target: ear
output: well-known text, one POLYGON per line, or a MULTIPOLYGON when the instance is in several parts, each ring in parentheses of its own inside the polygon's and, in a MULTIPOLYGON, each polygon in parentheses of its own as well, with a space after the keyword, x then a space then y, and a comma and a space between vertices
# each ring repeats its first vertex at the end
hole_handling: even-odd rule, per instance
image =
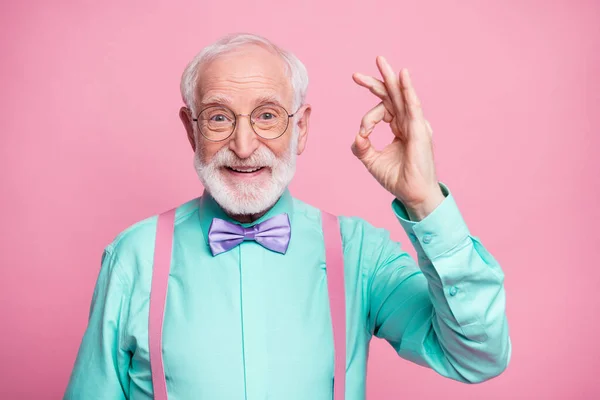
POLYGON ((194 134, 194 122, 192 119, 191 111, 186 107, 181 107, 179 112, 179 116, 186 130, 188 139, 194 152, 196 151, 196 146, 194 134))
POLYGON ((311 105, 307 104, 303 106, 304 110, 299 117, 297 122, 299 131, 298 134, 298 147, 297 153, 298 155, 302 154, 306 146, 307 139, 309 128, 309 123, 311 111, 311 105))

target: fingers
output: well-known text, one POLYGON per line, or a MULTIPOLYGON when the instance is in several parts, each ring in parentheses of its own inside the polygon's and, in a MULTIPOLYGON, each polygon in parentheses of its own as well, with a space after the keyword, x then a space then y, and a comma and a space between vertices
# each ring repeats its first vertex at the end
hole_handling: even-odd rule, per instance
POLYGON ((376 124, 382 121, 389 122, 392 120, 393 116, 387 110, 382 101, 376 106, 367 112, 362 118, 359 133, 361 136, 366 137, 370 135, 374 128, 376 124))
POLYGON ((368 137, 365 137, 358 133, 351 147, 353 153, 365 166, 369 167, 372 163, 378 156, 379 152, 374 148, 370 141, 368 137))
POLYGON ((379 153, 372 145, 369 139, 369 137, 377 123, 381 122, 383 120, 391 120, 392 118, 391 114, 387 111, 382 101, 376 106, 367 112, 362 119, 360 129, 352 146, 352 151, 356 157, 360 160, 367 166, 377 157, 379 153))
POLYGON ((378 56, 376 60, 377 66, 384 80, 382 81, 374 77, 358 73, 353 74, 353 79, 357 84, 366 88, 382 100, 383 108, 378 106, 365 115, 361 124, 361 134, 370 134, 376 124, 382 120, 389 122, 394 135, 402 140, 408 140, 411 135, 426 131, 431 138, 432 134, 431 127, 424 117, 421 104, 412 83, 408 70, 404 67, 397 76, 384 57, 378 56), (422 122, 425 129, 410 129, 408 124, 409 120, 422 122))
POLYGON ((402 90, 402 93, 406 107, 407 113, 412 119, 424 119, 420 101, 417 96, 416 92, 412 84, 408 70, 404 67, 400 72, 399 76, 400 78, 400 86, 402 90))
POLYGON ((387 92, 394 106, 394 114, 403 120, 405 113, 405 103, 400 87, 398 79, 392 68, 385 59, 385 58, 379 55, 376 59, 377 66, 383 78, 387 92))
POLYGON ((394 110, 392 102, 388 95, 388 93, 384 83, 381 81, 371 76, 366 75, 359 73, 355 73, 353 76, 353 80, 359 85, 368 89, 371 93, 380 98, 383 102, 388 111, 393 112, 394 110))
POLYGON ((360 74, 362 73, 353 73, 353 79, 357 84, 370 90, 371 92, 382 100, 384 100, 388 98, 387 90, 383 82, 371 76, 360 74))

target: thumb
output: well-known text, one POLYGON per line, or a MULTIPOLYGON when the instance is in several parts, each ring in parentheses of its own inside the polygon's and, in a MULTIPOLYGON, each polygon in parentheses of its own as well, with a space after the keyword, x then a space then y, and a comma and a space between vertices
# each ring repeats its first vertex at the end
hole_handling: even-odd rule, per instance
POLYGON ((371 160, 372 160, 376 157, 377 153, 376 149, 373 146, 368 137, 369 136, 365 137, 358 133, 351 147, 353 154, 361 161, 366 165, 369 165, 371 160))

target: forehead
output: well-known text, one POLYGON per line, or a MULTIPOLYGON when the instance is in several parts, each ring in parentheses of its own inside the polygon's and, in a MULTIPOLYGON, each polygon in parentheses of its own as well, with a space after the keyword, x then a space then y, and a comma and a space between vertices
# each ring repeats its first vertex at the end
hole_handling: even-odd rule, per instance
POLYGON ((213 98, 217 98, 231 103, 250 102, 257 99, 272 97, 286 104, 292 101, 292 90, 290 80, 286 72, 286 66, 280 56, 258 45, 247 45, 219 56, 206 64, 199 70, 197 92, 197 98, 201 104, 213 98))

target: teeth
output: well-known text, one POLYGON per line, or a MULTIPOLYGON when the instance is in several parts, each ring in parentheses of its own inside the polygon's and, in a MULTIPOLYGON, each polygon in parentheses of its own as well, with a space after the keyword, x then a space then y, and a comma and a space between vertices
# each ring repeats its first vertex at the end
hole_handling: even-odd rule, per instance
POLYGON ((263 167, 259 167, 252 169, 243 170, 234 168, 235 167, 229 167, 233 170, 237 172, 248 173, 249 173, 257 171, 263 167))

